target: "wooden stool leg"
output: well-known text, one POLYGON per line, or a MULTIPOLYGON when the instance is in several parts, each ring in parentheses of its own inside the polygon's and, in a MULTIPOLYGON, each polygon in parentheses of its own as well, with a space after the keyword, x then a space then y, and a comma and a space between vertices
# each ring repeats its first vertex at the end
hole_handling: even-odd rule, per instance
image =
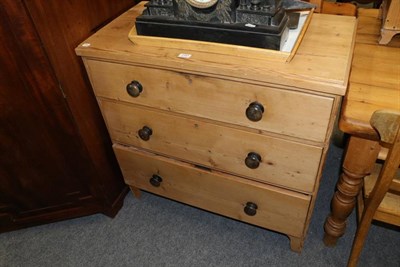
POLYGON ((346 220, 353 210, 355 206, 357 196, 363 183, 363 178, 371 172, 378 154, 380 147, 378 142, 351 136, 349 140, 343 166, 343 172, 337 185, 337 190, 334 195, 332 201, 332 209, 331 213, 327 218, 324 227, 325 232, 324 241, 325 245, 330 246, 334 246, 339 238, 344 234, 346 226, 346 220))

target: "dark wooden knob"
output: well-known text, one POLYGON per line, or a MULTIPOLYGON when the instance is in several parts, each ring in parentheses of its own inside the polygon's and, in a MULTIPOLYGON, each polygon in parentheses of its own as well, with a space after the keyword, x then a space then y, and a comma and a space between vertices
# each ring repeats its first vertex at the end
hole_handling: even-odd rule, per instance
POLYGON ((257 204, 251 202, 247 202, 245 208, 244 206, 244 211, 247 215, 252 216, 256 215, 258 206, 257 205, 257 204))
POLYGON ((143 128, 138 131, 138 134, 141 139, 145 141, 148 141, 149 140, 151 135, 152 135, 152 129, 147 126, 144 126, 143 128))
POLYGON ((246 115, 249 120, 254 121, 259 121, 262 119, 263 111, 264 113, 264 108, 261 103, 256 102, 252 102, 248 107, 246 110, 246 115))
POLYGON ((163 179, 161 179, 163 178, 159 176, 154 174, 150 179, 149 181, 151 185, 155 187, 159 187, 163 179))
POLYGON ((245 163, 248 168, 255 169, 259 167, 261 160, 261 156, 257 153, 253 152, 249 152, 245 160, 245 163))
POLYGON ((128 94, 133 97, 138 97, 143 90, 143 86, 138 81, 134 80, 130 82, 126 87, 128 94))

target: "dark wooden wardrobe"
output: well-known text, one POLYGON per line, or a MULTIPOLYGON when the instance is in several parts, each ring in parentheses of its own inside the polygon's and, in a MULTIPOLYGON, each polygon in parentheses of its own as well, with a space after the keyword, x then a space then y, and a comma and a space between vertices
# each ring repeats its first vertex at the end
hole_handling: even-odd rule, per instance
POLYGON ((81 61, 74 53, 74 48, 92 33, 135 4, 132 0, 0 0, 0 210, 0 232, 8 231, 24 227, 101 212, 109 216, 114 216, 122 206, 123 199, 127 191, 111 148, 111 143, 81 61))

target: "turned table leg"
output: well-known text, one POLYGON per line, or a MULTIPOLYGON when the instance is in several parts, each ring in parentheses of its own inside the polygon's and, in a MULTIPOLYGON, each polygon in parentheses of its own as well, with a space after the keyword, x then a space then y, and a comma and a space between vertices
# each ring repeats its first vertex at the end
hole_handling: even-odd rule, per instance
POLYGON ((337 186, 337 190, 332 198, 331 209, 331 213, 326 219, 324 228, 325 230, 324 243, 328 246, 334 246, 339 238, 344 234, 346 225, 346 220, 351 213, 355 206, 357 196, 363 184, 363 178, 371 172, 378 155, 380 147, 378 142, 365 139, 353 136, 351 136, 349 140, 343 166, 343 171, 337 186))

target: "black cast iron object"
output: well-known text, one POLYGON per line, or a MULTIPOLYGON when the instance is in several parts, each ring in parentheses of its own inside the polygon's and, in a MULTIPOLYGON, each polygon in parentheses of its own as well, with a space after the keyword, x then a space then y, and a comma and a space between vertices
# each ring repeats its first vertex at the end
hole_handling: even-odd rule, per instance
POLYGON ((280 50, 287 38, 289 26, 289 16, 285 10, 311 9, 314 6, 307 3, 291 0, 218 0, 215 4, 210 7, 204 8, 197 8, 190 4, 185 0, 151 0, 146 4, 146 8, 141 15, 137 17, 136 22, 137 35, 143 35, 196 40, 241 45, 253 47, 264 48, 276 50, 280 50))

